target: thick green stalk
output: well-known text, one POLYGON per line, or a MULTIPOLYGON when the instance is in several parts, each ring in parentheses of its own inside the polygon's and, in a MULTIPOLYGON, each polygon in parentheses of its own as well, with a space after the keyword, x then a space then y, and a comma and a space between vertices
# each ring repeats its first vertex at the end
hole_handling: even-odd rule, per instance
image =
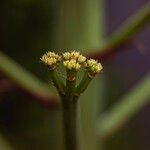
POLYGON ((78 149, 77 139, 77 121, 76 123, 77 117, 77 101, 78 100, 74 99, 74 95, 76 82, 76 78, 77 72, 75 71, 70 70, 66 70, 67 74, 66 83, 65 95, 63 95, 61 96, 62 100, 62 114, 63 124, 64 138, 65 150, 76 150, 78 149))
POLYGON ((76 123, 77 117, 77 102, 78 101, 74 100, 73 101, 67 98, 67 96, 63 96, 62 99, 62 113, 63 125, 64 137, 63 137, 65 145, 65 150, 76 150, 78 149, 77 138, 77 121, 76 123))

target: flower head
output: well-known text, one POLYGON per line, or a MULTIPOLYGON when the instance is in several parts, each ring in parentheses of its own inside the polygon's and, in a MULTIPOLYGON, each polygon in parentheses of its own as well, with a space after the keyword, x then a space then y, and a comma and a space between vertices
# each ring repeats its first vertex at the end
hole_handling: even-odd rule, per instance
POLYGON ((47 52, 47 53, 43 55, 40 59, 43 63, 47 65, 49 69, 54 69, 59 62, 60 62, 61 58, 59 55, 53 52, 47 52))
POLYGON ((78 52, 74 51, 70 51, 72 52, 66 52, 62 54, 64 68, 65 66, 66 68, 66 69, 79 71, 78 70, 81 68, 82 64, 83 66, 86 60, 86 57, 85 57, 78 52))
POLYGON ((96 60, 92 59, 88 59, 90 60, 87 60, 86 66, 87 70, 90 74, 90 75, 94 76, 102 70, 103 68, 100 62, 99 64, 96 60))
POLYGON ((66 52, 62 54, 62 57, 55 53, 56 52, 53 52, 49 51, 40 58, 41 61, 48 66, 49 69, 54 69, 56 66, 61 60, 61 58, 62 58, 62 62, 64 67, 68 70, 77 71, 81 68, 86 68, 86 69, 90 75, 94 76, 101 71, 103 67, 102 66, 99 62, 93 59, 88 59, 79 52, 76 51, 66 52))
POLYGON ((61 97, 63 94, 65 97, 70 98, 71 101, 78 97, 85 91, 91 81, 95 76, 97 74, 101 71, 103 67, 102 66, 97 60, 92 59, 88 59, 79 52, 75 51, 70 51, 72 52, 66 52, 61 55, 63 56, 60 56, 54 52, 48 52, 41 57, 40 59, 50 70, 50 76, 54 86, 55 86, 58 91, 61 97), (55 69, 58 64, 60 62, 65 69, 66 73, 65 76, 66 80, 66 84, 65 84, 59 76, 57 70, 55 69), (80 69, 84 69, 85 71, 80 82, 78 84, 77 82, 77 78, 78 72, 80 69))
POLYGON ((73 70, 78 71, 81 67, 81 65, 77 62, 75 61, 77 60, 72 59, 71 60, 67 60, 63 61, 63 65, 69 70, 73 70))
POLYGON ((70 58, 70 53, 68 52, 66 52, 62 54, 63 59, 65 60, 69 60, 70 58))

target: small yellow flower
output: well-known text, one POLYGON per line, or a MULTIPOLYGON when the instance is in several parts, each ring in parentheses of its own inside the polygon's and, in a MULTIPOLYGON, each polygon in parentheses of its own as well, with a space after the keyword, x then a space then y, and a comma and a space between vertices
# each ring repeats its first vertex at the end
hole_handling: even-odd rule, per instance
POLYGON ((80 53, 75 51, 72 51, 70 54, 71 58, 74 59, 78 59, 78 58, 80 55, 80 53))
POLYGON ((82 64, 86 61, 86 57, 82 56, 84 55, 79 55, 78 60, 79 63, 82 64))
POLYGON ((57 54, 53 52, 47 52, 47 53, 43 55, 40 59, 41 61, 49 67, 49 69, 54 69, 56 67, 57 63, 59 63, 61 59, 61 57, 57 54))
POLYGON ((77 60, 80 55, 80 53, 75 51, 71 51, 73 52, 66 52, 61 55, 63 55, 63 59, 66 60, 74 59, 77 60))
MULTIPOLYGON (((95 60, 93 59, 89 59, 87 60, 85 56, 81 55, 80 52, 72 51, 70 52, 66 52, 62 54, 63 64, 64 67, 69 70, 73 70, 78 71, 81 67, 83 68, 85 67, 90 74, 94 75, 100 72, 102 69, 103 68, 102 65, 95 60)), ((51 69, 54 69, 56 66, 61 60, 61 56, 60 56, 54 52, 49 51, 40 58, 42 62, 48 66, 50 70, 51 69)))
POLYGON ((81 64, 83 67, 84 62, 85 64, 86 58, 87 57, 85 57, 78 52, 74 51, 70 51, 72 52, 66 52, 62 54, 63 60, 64 58, 63 64, 67 69, 71 70, 72 69, 77 71, 78 70, 81 68, 81 64))
POLYGON ((90 73, 91 74, 95 75, 96 74, 100 72, 103 68, 100 62, 99 64, 96 60, 92 59, 91 59, 87 60, 86 69, 87 67, 87 69, 90 73))
POLYGON ((63 65, 67 68, 65 69, 74 70, 78 71, 81 67, 81 65, 77 62, 75 61, 77 60, 72 59, 70 60, 63 61, 63 65))
POLYGON ((62 54, 64 60, 69 60, 71 57, 69 52, 66 52, 62 54))

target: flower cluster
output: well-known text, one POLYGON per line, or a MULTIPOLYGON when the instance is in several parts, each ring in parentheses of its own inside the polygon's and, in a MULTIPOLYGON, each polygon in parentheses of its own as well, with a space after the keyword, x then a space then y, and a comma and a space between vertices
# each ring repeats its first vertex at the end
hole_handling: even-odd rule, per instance
POLYGON ((78 52, 74 51, 70 51, 72 52, 66 52, 61 55, 63 56, 60 56, 57 54, 53 52, 48 52, 41 57, 43 58, 40 58, 43 63, 47 65, 49 69, 54 69, 56 66, 61 60, 62 57, 63 66, 68 70, 78 71, 81 67, 85 68, 89 73, 92 76, 94 76, 101 71, 103 67, 102 66, 102 65, 95 60, 93 59, 88 59, 84 56, 78 52))
POLYGON ((86 57, 85 57, 78 52, 74 51, 70 52, 67 52, 63 53, 62 59, 63 57, 63 64, 65 68, 66 66, 66 69, 78 71, 85 62, 86 61, 86 57))
POLYGON ((41 57, 40 60, 49 68, 50 72, 50 76, 54 86, 55 86, 58 91, 60 95, 64 95, 70 99, 71 101, 74 97, 79 97, 86 89, 91 81, 95 76, 97 74, 101 71, 103 67, 102 66, 97 60, 92 59, 88 59, 84 56, 78 52, 74 51, 70 51, 72 52, 65 52, 61 55, 59 55, 53 52, 48 52, 41 57), (63 82, 61 78, 60 79, 55 68, 57 67, 60 62, 65 69, 66 71, 66 83, 63 82), (85 70, 84 74, 80 82, 77 84, 76 80, 77 74, 78 71, 83 68, 85 70))
POLYGON ((88 59, 90 60, 87 60, 86 65, 86 67, 91 76, 94 76, 102 70, 103 68, 100 62, 99 64, 96 60, 92 59, 88 59))
POLYGON ((40 59, 43 63, 47 65, 49 69, 54 69, 56 66, 61 60, 61 56, 60 56, 57 54, 53 52, 47 52, 47 53, 43 55, 40 59))

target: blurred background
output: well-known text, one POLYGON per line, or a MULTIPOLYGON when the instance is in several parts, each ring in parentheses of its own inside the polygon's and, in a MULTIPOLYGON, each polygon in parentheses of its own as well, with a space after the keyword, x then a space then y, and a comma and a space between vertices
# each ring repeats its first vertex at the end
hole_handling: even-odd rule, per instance
MULTIPOLYGON (((104 40, 108 38, 128 17, 134 14, 150 0, 128 0, 124 1, 116 0, 76 0, 19 0, 0 0, 0 51, 9 56, 19 64, 45 82, 48 82, 48 72, 39 62, 39 58, 45 51, 50 50, 58 51, 74 49, 79 49, 86 54, 96 52, 103 44, 104 40)), ((54 104, 48 107, 38 102, 27 92, 18 87, 13 80, 9 78, 9 74, 0 69, 0 150, 46 150, 50 149, 57 150, 62 150, 62 138, 60 112, 58 104, 54 104)), ((127 46, 122 46, 120 50, 116 52, 113 56, 103 60, 104 71, 101 76, 101 81, 97 82, 102 86, 96 89, 98 94, 101 94, 101 100, 98 99, 98 109, 99 115, 106 112, 118 102, 133 87, 147 75, 150 68, 150 27, 144 26, 132 39, 132 43, 127 46)), ((149 120, 150 106, 148 102, 139 110, 120 128, 114 133, 102 142, 104 150, 150 150, 150 118, 149 120)), ((93 107, 87 107, 88 110, 92 112, 93 107)), ((90 105, 91 102, 87 103, 83 105, 90 105)), ((86 123, 91 120, 89 119, 86 123)))

